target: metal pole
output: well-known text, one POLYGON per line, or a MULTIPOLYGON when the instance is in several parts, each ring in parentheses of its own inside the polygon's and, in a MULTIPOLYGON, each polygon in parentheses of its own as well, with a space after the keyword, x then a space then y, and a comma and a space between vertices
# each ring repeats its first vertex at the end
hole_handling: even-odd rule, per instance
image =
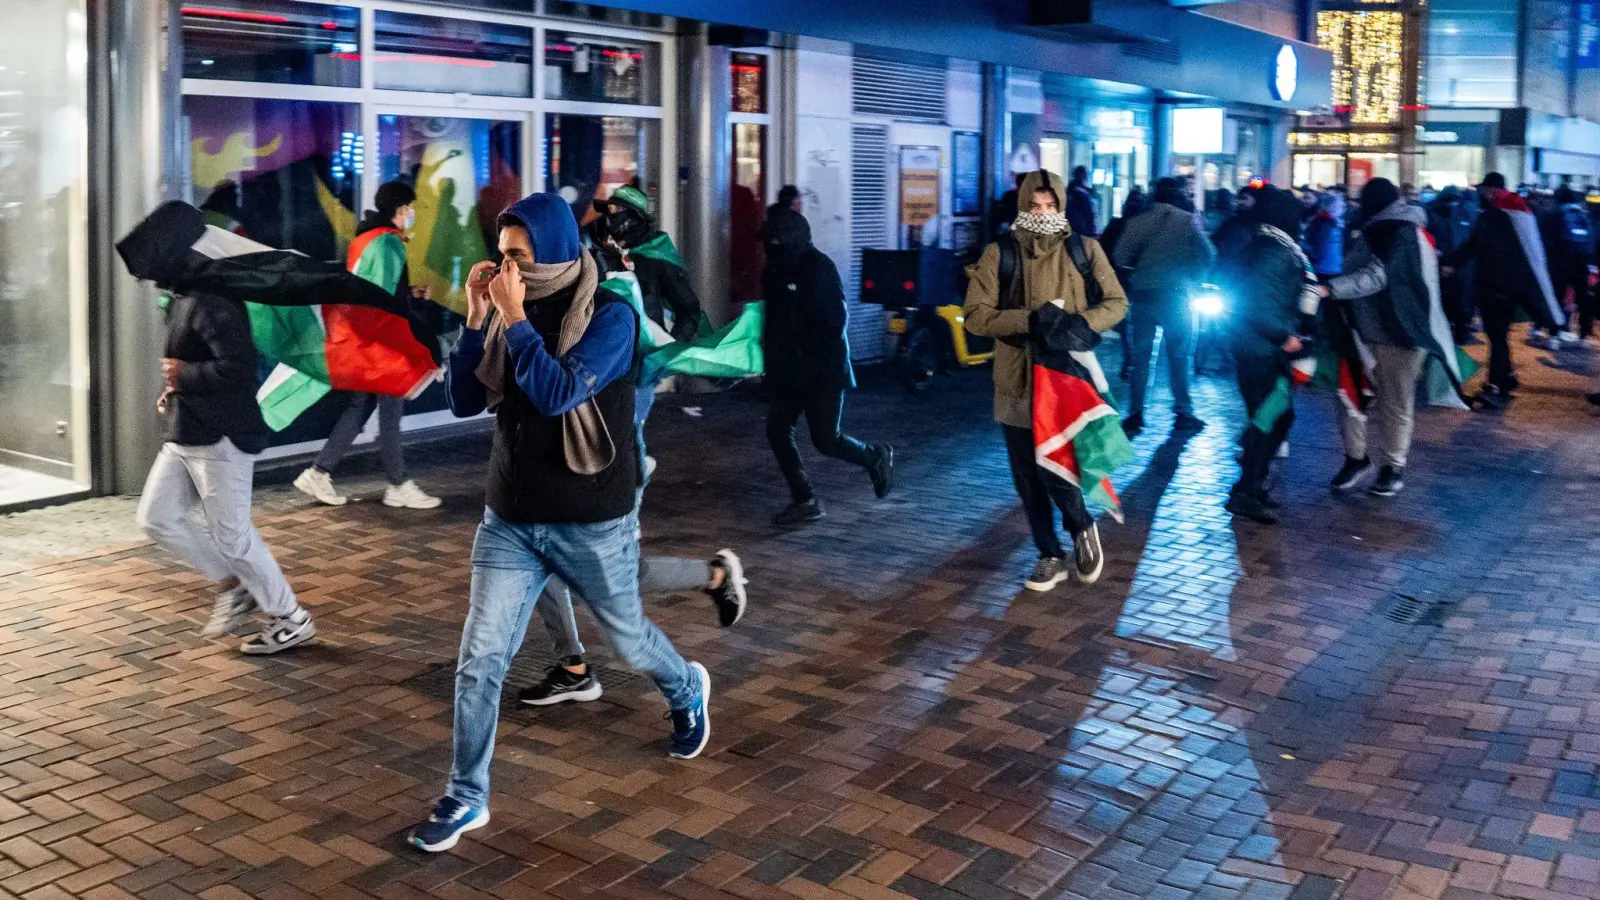
POLYGON ((690 267, 691 280, 712 323, 726 322, 729 308, 727 259, 730 249, 730 208, 731 176, 727 114, 732 97, 729 49, 710 45, 704 23, 695 23, 679 39, 679 57, 684 77, 679 81, 689 89, 683 94, 688 107, 682 117, 682 172, 686 177, 681 183, 686 228, 679 245, 690 267))

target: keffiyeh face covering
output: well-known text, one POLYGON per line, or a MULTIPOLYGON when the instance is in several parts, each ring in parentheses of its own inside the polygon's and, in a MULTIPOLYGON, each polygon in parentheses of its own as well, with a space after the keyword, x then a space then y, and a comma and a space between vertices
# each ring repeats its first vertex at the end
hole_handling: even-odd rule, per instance
POLYGON ((1063 233, 1068 230, 1068 222, 1064 213, 1059 212, 1038 214, 1030 212, 1020 212, 1014 221, 1013 228, 1027 231, 1038 234, 1050 235, 1063 233))

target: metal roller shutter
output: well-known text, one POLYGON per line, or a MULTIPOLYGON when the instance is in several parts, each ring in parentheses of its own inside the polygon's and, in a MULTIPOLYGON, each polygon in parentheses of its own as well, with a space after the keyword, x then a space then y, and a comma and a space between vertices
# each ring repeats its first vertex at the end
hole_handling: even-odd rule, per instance
POLYGON ((882 306, 859 303, 861 248, 885 248, 890 246, 888 203, 888 131, 886 126, 857 124, 852 127, 851 219, 851 247, 850 266, 845 285, 849 321, 847 333, 853 359, 860 361, 882 359, 888 355, 886 313, 882 306))

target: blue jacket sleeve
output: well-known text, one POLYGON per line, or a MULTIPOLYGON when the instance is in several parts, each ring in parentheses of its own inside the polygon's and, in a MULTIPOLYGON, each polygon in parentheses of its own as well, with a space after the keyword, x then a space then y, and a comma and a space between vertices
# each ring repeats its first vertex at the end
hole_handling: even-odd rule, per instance
POLYGON ((449 403, 454 416, 466 418, 481 413, 486 409, 487 401, 484 385, 477 377, 476 370, 484 356, 484 329, 473 330, 463 328, 459 341, 450 355, 446 372, 446 384, 449 403))
POLYGON ((597 310, 582 338, 566 355, 557 358, 548 350, 542 338, 528 321, 519 322, 507 329, 507 342, 517 384, 541 414, 553 417, 571 411, 630 370, 638 326, 635 314, 626 303, 610 303, 597 310))

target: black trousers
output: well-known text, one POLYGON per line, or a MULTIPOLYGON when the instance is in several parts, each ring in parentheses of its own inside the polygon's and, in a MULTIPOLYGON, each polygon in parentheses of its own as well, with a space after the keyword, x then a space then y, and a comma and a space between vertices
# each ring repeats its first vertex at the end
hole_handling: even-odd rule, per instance
POLYGON ((842 390, 771 386, 767 424, 767 436, 773 453, 790 489, 792 500, 798 504, 813 499, 814 493, 806 475, 795 438, 795 429, 801 415, 805 416, 813 445, 823 454, 867 469, 876 461, 876 451, 859 440, 841 433, 841 420, 844 395, 842 390))
POLYGON ((1034 542, 1042 557, 1063 558, 1065 554, 1055 526, 1055 509, 1060 510, 1066 528, 1075 535, 1089 528, 1093 521, 1079 488, 1039 467, 1036 462, 1034 437, 1032 429, 1001 425, 1007 454, 1016 490, 1025 510, 1034 542))
MULTIPOLYGON (((1233 491, 1257 497, 1265 491, 1271 463, 1290 430, 1295 417, 1292 405, 1266 432, 1250 424, 1242 439, 1241 475, 1233 491)), ((1235 358, 1240 391, 1248 413, 1252 418, 1282 377, 1282 361, 1275 357, 1259 357, 1241 353, 1235 358)))
POLYGON ((1516 305, 1514 299, 1501 295, 1487 295, 1481 298, 1480 305, 1485 335, 1490 345, 1490 353, 1488 383, 1509 391, 1513 370, 1509 340, 1509 331, 1515 317, 1516 305))

